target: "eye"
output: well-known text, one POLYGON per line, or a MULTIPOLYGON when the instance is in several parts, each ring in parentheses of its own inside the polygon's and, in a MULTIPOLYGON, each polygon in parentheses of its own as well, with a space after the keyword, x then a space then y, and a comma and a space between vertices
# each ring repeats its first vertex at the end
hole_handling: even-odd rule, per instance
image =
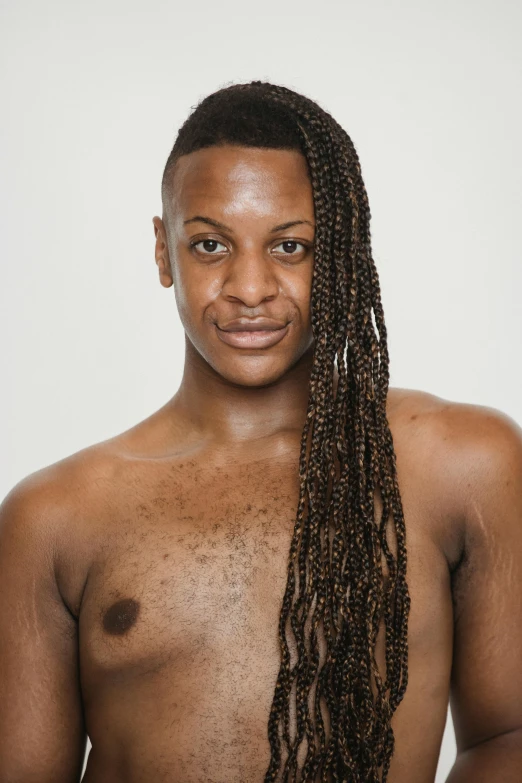
POLYGON ((306 250, 305 246, 301 243, 294 240, 285 240, 274 248, 274 251, 279 252, 285 255, 294 255, 301 250, 306 250), (283 248, 279 251, 278 248, 283 248))
POLYGON ((204 254, 214 254, 217 252, 222 252, 227 249, 223 244, 214 239, 204 239, 191 243, 191 247, 198 247, 198 252, 202 252, 204 254))

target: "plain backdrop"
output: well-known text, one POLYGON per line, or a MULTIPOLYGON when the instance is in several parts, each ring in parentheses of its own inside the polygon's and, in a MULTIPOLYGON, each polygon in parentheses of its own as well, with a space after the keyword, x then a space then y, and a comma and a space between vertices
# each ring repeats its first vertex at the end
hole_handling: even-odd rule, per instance
MULTIPOLYGON (((261 78, 289 86, 315 99, 347 129, 358 151, 370 200, 374 254, 380 276, 391 358, 391 385, 421 389, 451 400, 491 406, 522 422, 520 353, 522 273, 520 259, 522 96, 522 6, 518 0, 391 0, 311 3, 280 0, 255 3, 109 0, 28 2, 16 0, 1 3, 1 277, 0 282, 2 381, 0 387, 1 495, 29 473, 129 427, 159 408, 175 392, 181 379, 184 344, 172 290, 159 286, 154 259, 153 215, 161 215, 160 184, 162 170, 180 124, 203 96, 226 84, 261 78)), ((436 781, 443 782, 455 758, 454 734, 449 712, 436 781)))

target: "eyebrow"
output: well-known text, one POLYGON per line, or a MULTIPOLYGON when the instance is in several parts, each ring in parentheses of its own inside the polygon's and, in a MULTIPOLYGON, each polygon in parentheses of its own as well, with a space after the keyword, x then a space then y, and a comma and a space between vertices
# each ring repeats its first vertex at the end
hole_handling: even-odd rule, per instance
MULTIPOLYGON (((195 222, 202 222, 210 225, 214 227, 234 233, 233 230, 220 222, 205 216, 197 215, 184 221, 184 225, 195 222)), ((295 220, 280 224, 274 227, 270 231, 270 233, 275 233, 282 230, 285 230, 296 225, 307 224, 314 228, 314 226, 309 220, 295 220)))

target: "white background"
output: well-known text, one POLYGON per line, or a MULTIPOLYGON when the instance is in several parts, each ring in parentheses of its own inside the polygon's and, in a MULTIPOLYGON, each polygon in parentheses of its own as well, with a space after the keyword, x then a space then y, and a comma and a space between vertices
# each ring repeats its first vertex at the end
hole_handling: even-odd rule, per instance
MULTIPOLYGON (((227 83, 261 78, 289 86, 317 100, 343 124, 358 149, 372 210, 374 254, 380 275, 391 357, 391 385, 426 390, 449 399, 496 407, 522 422, 520 353, 522 276, 520 258, 522 95, 521 3, 516 0, 407 0, 237 3, 229 0, 195 2, 112 0, 26 2, 11 0, 1 8, 1 233, 0 326, 3 381, 0 387, 2 463, 0 495, 30 472, 128 428, 160 407, 178 389, 183 363, 183 338, 172 291, 159 286, 154 262, 152 216, 161 213, 160 184, 162 170, 179 126, 199 99, 227 83)), ((456 756, 453 730, 449 715, 436 780, 443 782, 456 756)))

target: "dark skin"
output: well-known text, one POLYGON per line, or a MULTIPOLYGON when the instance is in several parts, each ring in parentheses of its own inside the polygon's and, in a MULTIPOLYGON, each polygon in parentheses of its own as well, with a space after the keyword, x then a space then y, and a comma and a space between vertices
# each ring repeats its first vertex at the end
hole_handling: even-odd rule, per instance
MULTIPOLYGON (((277 626, 298 494, 297 464, 313 347, 309 308, 313 263, 314 218, 312 196, 304 159, 298 152, 221 147, 195 152, 179 160, 162 220, 155 216, 156 258, 161 285, 174 288, 186 337, 186 360, 181 388, 161 409, 123 434, 83 450, 25 478, 7 496, 0 511, 0 780, 21 783, 72 783, 79 780, 87 731, 93 745, 84 780, 88 783, 212 782, 229 783, 262 782, 270 758, 266 728, 279 662, 277 626), (267 316, 288 327, 283 338, 269 348, 230 346, 216 330, 237 317, 267 316)), ((387 401, 407 529, 409 612, 409 688, 393 719, 396 747, 388 779, 390 783, 433 783, 449 699, 460 752, 447 783, 510 783, 522 778, 522 431, 509 417, 494 409, 448 401, 423 392, 392 387, 387 401)), ((384 672, 383 634, 378 639, 377 659, 384 672)), ((168 361, 169 335, 160 335, 168 361)))

